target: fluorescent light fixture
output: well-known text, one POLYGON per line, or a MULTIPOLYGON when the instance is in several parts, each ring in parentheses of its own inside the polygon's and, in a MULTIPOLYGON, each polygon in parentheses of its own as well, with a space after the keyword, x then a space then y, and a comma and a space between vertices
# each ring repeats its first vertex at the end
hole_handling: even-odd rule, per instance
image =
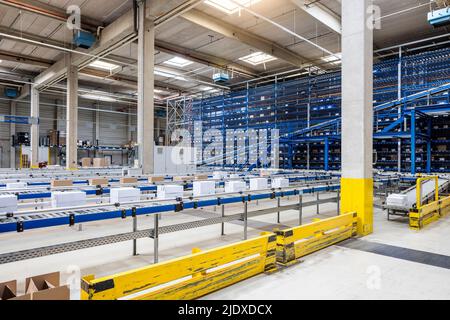
POLYGON ((110 102, 116 102, 117 100, 113 98, 105 96, 93 94, 85 94, 80 96, 85 99, 101 101, 110 102))
POLYGON ((235 2, 245 7, 249 7, 254 4, 259 2, 262 0, 232 0, 234 1, 226 0, 205 0, 205 4, 209 5, 218 9, 228 14, 232 14, 238 12, 240 8, 239 6, 234 3, 235 2))
POLYGON ((182 68, 187 66, 193 63, 193 62, 190 61, 180 57, 175 57, 173 58, 168 60, 164 62, 166 64, 182 68))
POLYGON ((97 60, 89 64, 90 67, 92 67, 105 70, 112 71, 120 67, 119 65, 114 64, 99 60, 97 60))
POLYGON ((334 64, 336 65, 341 64, 342 54, 343 53, 336 53, 335 55, 325 56, 327 57, 322 57, 322 60, 328 63, 334 64))
POLYGON ((184 77, 174 74, 162 71, 156 70, 154 72, 155 75, 163 76, 161 77, 173 78, 177 80, 186 81, 187 81, 184 77))
POLYGON ((199 89, 202 91, 208 92, 212 93, 219 92, 219 90, 209 86, 204 86, 199 89))
POLYGON ((255 66, 257 65, 266 63, 272 61, 276 60, 278 59, 268 54, 261 52, 255 52, 251 54, 244 57, 239 58, 239 60, 246 62, 255 66))

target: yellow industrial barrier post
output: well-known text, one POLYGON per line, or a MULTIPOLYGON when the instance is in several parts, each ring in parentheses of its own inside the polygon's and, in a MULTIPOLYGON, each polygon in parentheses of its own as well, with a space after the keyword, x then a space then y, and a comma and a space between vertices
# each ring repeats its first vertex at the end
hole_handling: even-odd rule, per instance
POLYGON ((277 232, 277 262, 283 266, 288 266, 297 263, 298 259, 304 256, 322 249, 357 235, 357 213, 350 213, 343 215, 323 220, 317 219, 313 223, 277 232))
POLYGON ((130 298, 134 300, 186 300, 200 297, 261 273, 270 273, 277 270, 276 261, 276 235, 272 233, 265 233, 257 238, 205 251, 194 249, 191 255, 156 264, 146 267, 97 279, 92 275, 87 276, 82 279, 81 290, 81 299, 86 300, 113 300, 123 298, 130 298))
POLYGON ((446 197, 441 199, 439 197, 439 179, 436 175, 432 177, 422 177, 417 179, 416 194, 416 208, 412 210, 409 214, 409 225, 412 230, 419 230, 423 228, 433 222, 439 219, 450 212, 450 197, 446 197), (431 180, 435 180, 435 194, 434 201, 424 205, 422 203, 422 182, 431 180))

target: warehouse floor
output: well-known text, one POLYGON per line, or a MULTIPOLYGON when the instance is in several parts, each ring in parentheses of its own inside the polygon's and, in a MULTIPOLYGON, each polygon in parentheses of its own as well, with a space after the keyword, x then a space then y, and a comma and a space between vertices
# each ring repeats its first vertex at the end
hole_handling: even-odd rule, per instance
MULTIPOLYGON (((450 240, 448 236, 450 229, 450 218, 443 219, 418 233, 409 230, 406 219, 400 222, 388 222, 384 213, 378 210, 375 214, 375 234, 354 242, 340 244, 303 258, 303 263, 269 276, 265 275, 258 276, 207 296, 205 299, 363 299, 367 298, 388 299, 449 299, 450 293, 447 282, 450 275, 450 240), (381 254, 369 253, 377 243, 384 245, 376 248, 381 254)), ((141 238, 138 242, 138 257, 131 256, 132 244, 128 242, 72 252, 4 265, 0 265, 0 282, 19 278, 19 291, 25 277, 61 270, 63 282, 71 283, 73 300, 79 298, 80 275, 94 274, 99 277, 148 265, 153 262, 153 240, 141 238)), ((0 254, 25 249, 131 231, 131 219, 124 221, 105 221, 84 225, 83 229, 62 227, 31 231, 20 234, 0 234, 0 254)), ((220 225, 162 235, 160 239, 160 261, 189 254, 192 248, 208 249, 243 240, 243 227, 238 222, 226 224, 226 236, 220 238, 220 225)), ((296 226, 299 214, 295 211, 282 212, 282 226, 277 226, 275 214, 251 219, 249 223, 249 238, 257 236, 261 231, 269 231, 276 227, 296 226)), ((199 210, 195 212, 172 213, 165 215, 160 226, 197 220, 199 216, 209 213, 199 210)), ((326 218, 336 214, 336 204, 321 205, 321 215, 317 216, 315 207, 304 208, 304 223, 316 217, 326 218)), ((150 228, 153 223, 153 217, 139 217, 139 229, 150 228)), ((252 202, 249 207, 249 211, 272 204, 265 202, 252 202)), ((227 215, 242 210, 241 206, 227 208, 227 215)), ((313 197, 305 197, 305 201, 313 200, 313 197)))

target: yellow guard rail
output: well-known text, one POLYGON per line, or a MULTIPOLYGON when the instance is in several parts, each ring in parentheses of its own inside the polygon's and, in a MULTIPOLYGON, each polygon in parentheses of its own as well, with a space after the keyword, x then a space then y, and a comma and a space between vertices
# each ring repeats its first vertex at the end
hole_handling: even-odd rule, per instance
POLYGON ((357 235, 357 213, 349 213, 343 215, 323 220, 316 219, 313 223, 277 232, 277 262, 285 267, 296 263, 298 259, 309 254, 327 247, 357 235))
POLYGON ((276 235, 272 233, 265 233, 260 237, 206 251, 193 250, 194 254, 141 268, 97 279, 92 275, 82 278, 81 289, 81 299, 86 300, 114 300, 122 298, 127 298, 135 300, 185 300, 194 299, 215 291, 264 272, 269 273, 276 271, 276 235))

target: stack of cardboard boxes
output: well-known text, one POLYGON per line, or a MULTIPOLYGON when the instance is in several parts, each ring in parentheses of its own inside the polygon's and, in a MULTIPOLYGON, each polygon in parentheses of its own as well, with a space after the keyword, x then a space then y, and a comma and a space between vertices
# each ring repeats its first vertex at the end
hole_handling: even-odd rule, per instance
POLYGON ((25 282, 25 294, 18 296, 17 280, 9 281, 4 283, 0 283, 0 300, 70 300, 70 288, 66 285, 62 286, 60 282, 60 274, 58 271, 57 273, 53 273, 27 278, 25 282))

